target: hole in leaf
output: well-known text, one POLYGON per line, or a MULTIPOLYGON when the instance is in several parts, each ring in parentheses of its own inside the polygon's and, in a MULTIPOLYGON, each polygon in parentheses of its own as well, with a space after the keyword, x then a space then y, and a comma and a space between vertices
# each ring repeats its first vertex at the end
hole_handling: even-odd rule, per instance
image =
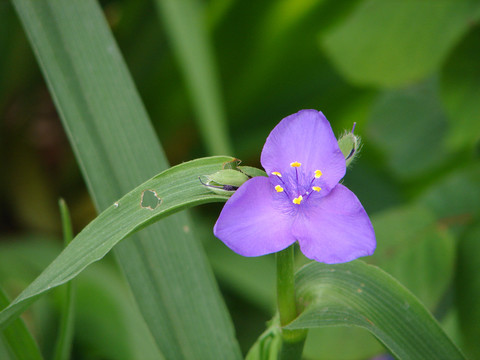
POLYGON ((141 207, 146 209, 153 210, 155 209, 161 204, 162 200, 157 194, 154 190, 145 190, 142 192, 141 201, 141 207))

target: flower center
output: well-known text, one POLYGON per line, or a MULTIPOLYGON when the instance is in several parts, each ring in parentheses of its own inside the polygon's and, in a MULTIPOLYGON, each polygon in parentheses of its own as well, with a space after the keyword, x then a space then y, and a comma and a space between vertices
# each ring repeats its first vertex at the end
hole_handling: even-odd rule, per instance
POLYGON ((303 196, 301 195, 293 199, 293 203, 299 205, 303 199, 303 196))
POLYGON ((270 174, 273 175, 278 179, 279 183, 274 187, 277 193, 283 193, 291 200, 293 204, 298 205, 306 201, 313 192, 319 192, 323 189, 319 185, 319 179, 323 174, 321 170, 315 170, 310 176, 299 171, 302 164, 299 162, 295 161, 289 164, 293 171, 291 171, 283 177, 281 173, 277 171, 274 171, 270 174))

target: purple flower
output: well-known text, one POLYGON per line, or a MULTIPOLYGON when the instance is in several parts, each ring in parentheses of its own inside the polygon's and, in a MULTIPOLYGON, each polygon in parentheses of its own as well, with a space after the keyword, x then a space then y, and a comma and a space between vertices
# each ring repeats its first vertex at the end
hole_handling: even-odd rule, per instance
POLYGON ((214 234, 234 251, 243 256, 258 256, 280 251, 297 241, 303 254, 310 259, 330 264, 350 261, 359 257, 373 254, 376 244, 373 227, 361 203, 353 193, 339 182, 346 172, 345 160, 328 121, 322 113, 315 110, 302 110, 283 119, 268 136, 261 155, 261 162, 269 177, 254 177, 243 184, 226 203, 214 227, 214 234))

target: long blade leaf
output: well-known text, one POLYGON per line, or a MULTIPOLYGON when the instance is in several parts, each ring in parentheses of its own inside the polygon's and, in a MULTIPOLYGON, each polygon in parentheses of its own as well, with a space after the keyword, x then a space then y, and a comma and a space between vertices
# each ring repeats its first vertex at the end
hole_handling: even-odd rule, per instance
MULTIPOLYGON (((56 360, 69 360, 74 337, 75 311, 75 289, 73 281, 71 281, 64 286, 62 297, 60 321, 53 359, 56 360)), ((67 204, 63 199, 60 198, 59 205, 62 222, 64 245, 66 248, 73 239, 73 232, 70 214, 67 204)))
MULTIPOLYGON (((32 335, 31 335, 22 319, 16 319, 11 325, 2 332, 0 332, 0 338, 3 336, 10 349, 17 359, 34 360, 39 360, 43 359, 39 349, 32 335)), ((6 295, 0 287, 0 309, 2 309, 8 305, 9 301, 6 295)))
MULTIPOLYGON (((12 0, 42 69, 88 186, 98 210, 105 209, 123 194, 168 166, 166 159, 120 53, 98 4, 92 0, 69 0, 47 1, 12 0)), ((203 251, 190 229, 190 220, 186 214, 176 214, 140 232, 132 241, 124 242, 115 248, 115 252, 145 320, 159 348, 167 359, 203 358, 220 359, 240 358, 240 352, 228 314, 203 251)))
POLYGON ((224 163, 234 160, 229 157, 210 157, 187 162, 173 167, 163 172, 139 186, 121 198, 104 211, 77 235, 71 243, 64 250, 7 308, 0 312, 0 329, 5 327, 29 305, 31 299, 72 279, 90 264, 103 258, 118 242, 151 223, 185 208, 191 206, 209 202, 225 201, 229 196, 213 193, 199 181, 199 176, 214 173, 222 169, 224 163))
POLYGON ((205 22, 205 15, 200 0, 155 0, 157 6, 171 40, 172 46, 182 70, 190 92, 200 129, 207 148, 211 154, 231 154, 231 149, 228 139, 225 115, 213 53, 205 22))

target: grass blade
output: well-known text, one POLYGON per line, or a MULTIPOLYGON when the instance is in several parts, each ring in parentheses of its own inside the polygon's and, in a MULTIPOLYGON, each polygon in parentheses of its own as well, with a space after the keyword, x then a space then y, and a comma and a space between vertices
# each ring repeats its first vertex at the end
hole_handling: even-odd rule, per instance
POLYGON ((171 40, 171 44, 184 74, 198 119, 200 130, 207 148, 210 154, 232 154, 227 132, 225 113, 222 101, 216 68, 213 55, 213 50, 208 35, 203 10, 199 0, 155 0, 171 40))
MULTIPOLYGON (((55 348, 55 352, 53 358, 55 360, 68 360, 70 357, 74 333, 74 316, 75 312, 74 308, 75 290, 73 281, 70 281, 65 285, 62 299, 60 324, 58 332, 58 336, 55 348)), ((62 223, 64 242, 64 246, 67 247, 73 239, 73 232, 70 215, 66 202, 62 199, 60 199, 59 204, 62 223)))
POLYGON ((72 279, 92 263, 101 259, 119 242, 133 233, 160 219, 168 216, 187 207, 209 202, 227 201, 228 196, 213 193, 199 181, 199 176, 214 173, 222 169, 225 163, 234 160, 229 157, 210 157, 187 162, 173 167, 163 172, 137 187, 117 201, 104 211, 77 235, 71 243, 7 308, 0 312, 0 329, 5 327, 23 311, 29 303, 29 300, 38 296, 53 288, 63 284, 72 279))
MULTIPOLYGON (((98 210, 105 209, 123 194, 168 166, 166 159, 120 53, 98 4, 92 0, 76 0, 40 1, 12 0, 28 36, 43 72, 88 186, 98 210)), ((194 238, 193 231, 183 231, 191 227, 187 214, 176 214, 144 230, 133 239, 116 247, 115 253, 132 290, 140 310, 161 352, 168 359, 204 358, 221 359, 239 359, 240 353, 231 322, 212 273, 200 244, 194 238)), ((29 298, 25 304, 35 299, 29 298)))
MULTIPOLYGON (((22 360, 39 360, 43 359, 39 349, 35 341, 22 319, 16 319, 13 323, 0 334, 0 338, 3 336, 10 349, 17 359, 22 360)), ((0 287, 0 308, 2 309, 8 305, 9 301, 6 295, 0 287)))

